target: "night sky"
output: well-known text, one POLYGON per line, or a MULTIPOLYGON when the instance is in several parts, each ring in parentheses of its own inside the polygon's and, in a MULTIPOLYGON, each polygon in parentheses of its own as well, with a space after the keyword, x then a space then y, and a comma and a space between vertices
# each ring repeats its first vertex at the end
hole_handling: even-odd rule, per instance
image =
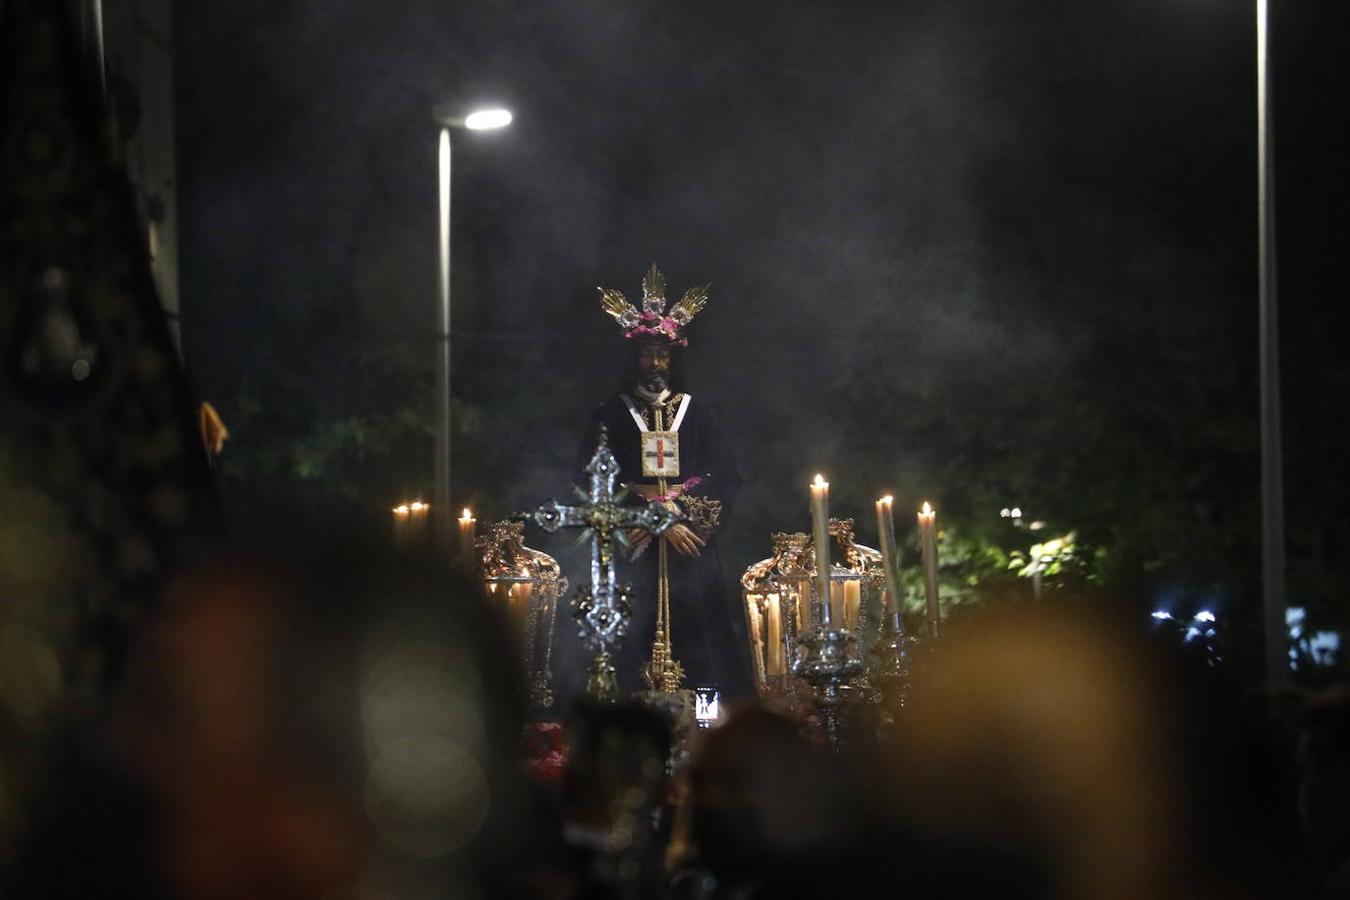
MULTIPOLYGON (((1198 528, 1228 529, 1240 545, 1258 546, 1255 45, 1252 4, 1214 0, 825 3, 291 2, 182 2, 177 19, 183 318, 186 355, 198 389, 237 424, 260 395, 319 418, 356 415, 382 401, 352 357, 407 362, 394 381, 410 396, 430 390, 436 301, 436 105, 505 104, 517 118, 503 133, 456 135, 454 180, 456 498, 496 517, 565 489, 584 416, 614 388, 622 342, 597 305, 596 284, 638 293, 642 271, 657 261, 674 291, 711 281, 711 303, 690 330, 694 394, 717 404, 751 476, 727 563, 737 570, 768 551, 768 531, 805 528, 805 482, 816 469, 830 473, 840 510, 865 517, 881 490, 944 498, 941 463, 958 453, 978 483, 982 458, 1092 454, 1073 429, 1085 415, 1118 425, 1179 468, 1207 471, 1213 422, 1250 423, 1227 468, 1197 489, 1198 528), (267 380, 286 371, 292 393, 267 380)), ((1341 458, 1347 365, 1342 248, 1350 234, 1345 103, 1330 87, 1344 74, 1345 4, 1305 0, 1272 9, 1281 290, 1290 518, 1305 506, 1350 511, 1341 458)), ((409 443, 403 469, 365 472, 355 493, 374 512, 430 482, 429 441, 409 443)), ((1292 555, 1334 553, 1345 531, 1302 536, 1292 555)), ((233 447, 267 444, 272 435, 235 428, 233 447)), ((235 482, 226 505, 249 507, 249 485, 235 482)), ((1083 473, 1084 506, 1100 505, 1083 473)))

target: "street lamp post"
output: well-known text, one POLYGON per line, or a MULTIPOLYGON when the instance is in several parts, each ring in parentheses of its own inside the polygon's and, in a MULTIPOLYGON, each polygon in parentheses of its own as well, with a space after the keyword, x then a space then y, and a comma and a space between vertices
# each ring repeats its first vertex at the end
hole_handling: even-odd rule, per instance
POLYGON ((1263 595, 1265 662, 1268 680, 1275 683, 1287 679, 1288 667, 1285 615, 1285 543, 1280 398, 1278 316, 1276 287, 1273 172, 1271 166, 1273 148, 1269 120, 1268 35, 1268 0, 1256 0, 1258 153, 1259 307, 1259 370, 1260 386, 1263 595))
POLYGON ((438 554, 449 555, 453 544, 453 521, 450 486, 451 470, 451 212, 452 130, 459 127, 474 131, 500 129, 510 124, 513 115, 505 109, 485 109, 476 111, 462 118, 436 115, 440 125, 438 155, 439 189, 438 193, 439 231, 439 322, 438 332, 437 421, 434 448, 434 491, 432 508, 435 544, 438 554))

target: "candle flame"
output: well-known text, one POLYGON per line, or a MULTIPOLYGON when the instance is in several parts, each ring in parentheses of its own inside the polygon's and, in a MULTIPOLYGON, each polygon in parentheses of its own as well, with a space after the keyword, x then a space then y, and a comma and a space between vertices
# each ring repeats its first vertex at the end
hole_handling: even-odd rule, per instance
POLYGON ((420 501, 414 501, 409 507, 410 510, 415 511, 420 511, 428 508, 428 504, 425 503, 419 500, 420 501))
POLYGON ((878 502, 884 505, 890 507, 893 503, 893 495, 887 495, 880 498, 878 502))
POLYGON ((922 505, 922 513, 926 516, 931 516, 935 513, 929 502, 925 501, 922 505))
POLYGON ((812 484, 817 487, 827 487, 829 483, 824 480, 823 474, 817 473, 812 484))
POLYGON ((397 515, 407 515, 411 508, 405 503, 393 508, 393 513, 397 515))
POLYGON ((473 519, 470 508, 466 507, 463 511, 461 518, 462 521, 469 521, 473 519))

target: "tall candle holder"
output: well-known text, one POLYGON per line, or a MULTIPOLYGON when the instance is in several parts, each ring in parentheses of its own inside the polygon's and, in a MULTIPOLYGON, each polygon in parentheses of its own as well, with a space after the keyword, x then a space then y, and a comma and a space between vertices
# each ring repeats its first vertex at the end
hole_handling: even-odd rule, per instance
POLYGON ((479 570, 492 603, 501 609, 511 623, 521 647, 529 702, 534 708, 543 711, 553 706, 551 651, 557 601, 567 590, 568 581, 561 573, 559 564, 551 555, 524 546, 523 523, 514 520, 492 523, 485 534, 477 538, 476 547, 479 570))
POLYGON ((810 487, 815 559, 815 577, 812 581, 814 605, 820 616, 801 640, 801 653, 793 662, 792 671, 813 687, 813 699, 820 715, 823 735, 830 749, 838 751, 840 742, 840 713, 845 700, 844 685, 863 671, 857 652, 855 635, 844 627, 843 615, 837 622, 832 610, 833 602, 829 542, 828 494, 829 484, 818 473, 810 487))
POLYGON ((867 668, 870 681, 891 707, 902 707, 907 703, 914 667, 915 639, 905 633, 903 625, 899 574, 900 556, 894 532, 893 497, 888 495, 879 499, 876 504, 878 540, 881 551, 883 572, 886 583, 883 626, 880 634, 867 657, 867 668))
POLYGON ((752 661, 758 691, 763 698, 776 697, 796 700, 799 681, 791 672, 791 664, 796 656, 800 638, 812 625, 811 600, 811 581, 814 576, 813 556, 805 533, 775 533, 772 538, 773 556, 749 566, 741 578, 752 661))
MULTIPOLYGON (((824 607, 819 598, 815 547, 806 533, 774 533, 773 555, 746 568, 741 580, 751 658, 759 695, 793 704, 804 691, 803 680, 792 673, 792 665, 807 634, 824 619, 824 607)), ((862 657, 883 634, 884 591, 885 579, 880 551, 855 542, 852 519, 829 519, 826 532, 839 553, 841 562, 829 564, 828 580, 831 599, 831 623, 850 632, 862 657)), ((870 697, 872 693, 864 677, 854 679, 843 691, 870 697)))

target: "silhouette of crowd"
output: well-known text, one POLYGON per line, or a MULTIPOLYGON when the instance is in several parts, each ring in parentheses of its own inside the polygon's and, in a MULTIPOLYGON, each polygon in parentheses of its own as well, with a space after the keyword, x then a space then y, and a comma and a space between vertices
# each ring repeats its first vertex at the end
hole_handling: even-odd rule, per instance
POLYGON ((9 885, 15 896, 242 898, 296 897, 751 898, 879 896, 1077 898, 1350 896, 1350 694, 1334 689, 1309 697, 1255 691, 1149 635, 1081 609, 1058 606, 975 615, 923 655, 903 709, 864 704, 848 712, 840 746, 827 746, 812 723, 765 702, 732 703, 715 726, 681 735, 665 714, 634 701, 576 704, 563 723, 528 722, 509 631, 470 583, 428 562, 328 545, 251 555, 234 551, 178 577, 136 646, 112 701, 77 728, 50 762, 49 803, 14 856, 9 885))

